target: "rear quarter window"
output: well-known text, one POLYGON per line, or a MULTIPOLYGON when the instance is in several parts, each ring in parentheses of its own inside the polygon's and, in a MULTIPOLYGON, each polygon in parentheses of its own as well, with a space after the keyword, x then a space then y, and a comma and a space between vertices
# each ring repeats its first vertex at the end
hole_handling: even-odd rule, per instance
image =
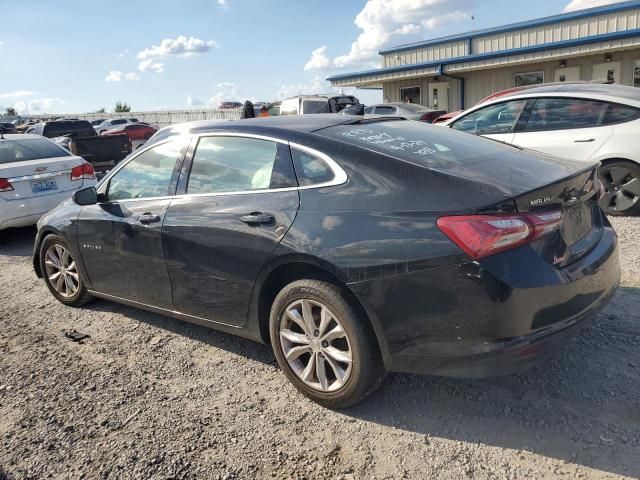
POLYGON ((608 107, 603 119, 602 125, 610 125, 632 121, 640 118, 640 109, 631 106, 611 103, 608 107))

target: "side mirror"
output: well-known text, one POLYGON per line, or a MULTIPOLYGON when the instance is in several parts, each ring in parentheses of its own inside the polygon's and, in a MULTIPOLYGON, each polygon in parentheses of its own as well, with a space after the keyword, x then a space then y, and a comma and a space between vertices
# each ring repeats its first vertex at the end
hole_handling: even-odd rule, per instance
POLYGON ((90 187, 75 191, 72 196, 72 200, 77 204, 83 206, 96 204, 98 200, 98 195, 95 187, 90 187))

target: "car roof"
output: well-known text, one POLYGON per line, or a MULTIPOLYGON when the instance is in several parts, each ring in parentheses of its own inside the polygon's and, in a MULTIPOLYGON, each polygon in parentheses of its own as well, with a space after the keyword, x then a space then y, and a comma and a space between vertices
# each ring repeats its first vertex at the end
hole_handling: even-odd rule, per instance
POLYGON ((609 97, 613 97, 640 102, 640 92, 638 88, 613 84, 591 83, 569 83, 565 84, 557 83, 552 84, 541 84, 541 85, 507 93, 492 99, 488 102, 499 101, 509 98, 518 97, 558 94, 565 96, 569 96, 574 94, 581 95, 600 95, 609 97))
POLYGON ((314 131, 360 120, 362 120, 362 116, 334 114, 308 114, 306 115, 286 115, 256 118, 239 120, 215 125, 216 128, 231 130, 238 127, 255 127, 310 133, 314 131))

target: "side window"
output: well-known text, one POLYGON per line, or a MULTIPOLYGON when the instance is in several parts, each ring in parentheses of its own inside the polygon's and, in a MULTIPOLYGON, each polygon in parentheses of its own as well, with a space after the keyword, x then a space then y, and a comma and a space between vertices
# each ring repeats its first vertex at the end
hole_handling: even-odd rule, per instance
POLYGON ((280 105, 274 105, 267 109, 270 116, 276 116, 280 115, 280 105))
POLYGON ((188 194, 234 192, 241 191, 260 190, 290 186, 295 186, 291 164, 291 160, 280 154, 281 150, 276 142, 251 138, 235 137, 211 136, 213 137, 202 137, 199 141, 194 155, 187 188, 188 194))
POLYGON ((130 161, 110 179, 107 196, 110 201, 118 200, 157 197, 170 195, 169 188, 176 163, 180 156, 182 141, 171 141, 154 147, 142 153, 130 161))
POLYGON ((626 105, 616 104, 609 104, 601 125, 609 125, 631 121, 640 118, 640 109, 626 105))
POLYGON ((600 124, 606 112, 607 104, 603 102, 578 99, 564 98, 540 98, 535 101, 526 126, 524 131, 544 131, 568 129, 596 127, 600 124))
POLYGON ((452 125, 453 129, 479 135, 494 134, 503 134, 512 132, 526 104, 526 100, 516 100, 492 105, 491 105, 473 112, 461 118, 452 125))
POLYGON ((111 121, 111 125, 116 125, 125 124, 128 122, 124 119, 119 119, 111 121))
POLYGON ((364 112, 366 114, 372 114, 374 110, 374 107, 365 107, 364 112))
POLYGON ((323 159, 292 147, 291 150, 298 182, 300 186, 311 186, 331 181, 335 177, 334 173, 327 163, 323 159))
POLYGON ((389 114, 393 114, 397 113, 395 107, 387 106, 379 106, 375 108, 375 113, 384 115, 389 114))

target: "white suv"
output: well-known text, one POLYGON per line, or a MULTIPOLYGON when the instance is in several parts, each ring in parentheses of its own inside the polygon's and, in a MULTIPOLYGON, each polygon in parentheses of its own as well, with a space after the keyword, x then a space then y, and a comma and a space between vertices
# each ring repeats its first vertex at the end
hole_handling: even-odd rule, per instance
POLYGON ((457 130, 480 135, 563 158, 591 163, 601 161, 600 176, 606 190, 600 206, 610 215, 631 215, 640 213, 640 89, 626 86, 582 83, 584 84, 548 85, 511 91, 475 106, 443 124, 457 130))
POLYGON ((324 113, 337 113, 349 106, 359 103, 359 101, 356 97, 349 95, 301 95, 286 99, 281 102, 279 115, 298 115, 324 113))

